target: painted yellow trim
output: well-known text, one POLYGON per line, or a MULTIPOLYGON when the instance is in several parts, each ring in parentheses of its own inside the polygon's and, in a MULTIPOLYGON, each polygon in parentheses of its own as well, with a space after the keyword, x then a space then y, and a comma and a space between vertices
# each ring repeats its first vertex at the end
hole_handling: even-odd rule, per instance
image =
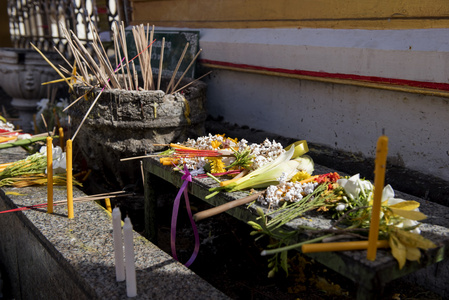
POLYGON ((449 98, 449 92, 431 89, 420 88, 408 86, 402 86, 390 84, 376 83, 346 79, 330 78, 309 76, 305 75, 291 74, 272 71, 264 70, 248 69, 236 67, 225 66, 206 63, 202 63, 201 65, 206 68, 219 69, 231 71, 242 72, 263 75, 290 78, 302 80, 314 81, 326 83, 350 85, 355 86, 369 88, 380 89, 394 91, 411 93, 424 95, 431 96, 436 96, 440 97, 449 98))
POLYGON ((132 24, 150 23, 156 26, 202 28, 273 28, 288 27, 299 28, 303 27, 316 28, 355 29, 400 29, 423 28, 449 28, 449 6, 447 0, 430 0, 426 1, 418 0, 397 1, 385 0, 348 0, 344 1, 328 0, 231 0, 222 1, 200 0, 193 1, 185 0, 165 0, 160 1, 140 0, 132 0, 132 24))

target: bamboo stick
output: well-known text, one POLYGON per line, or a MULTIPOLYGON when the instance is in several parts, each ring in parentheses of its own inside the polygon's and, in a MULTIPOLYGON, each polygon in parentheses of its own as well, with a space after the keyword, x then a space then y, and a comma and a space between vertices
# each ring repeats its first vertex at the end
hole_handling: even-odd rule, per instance
POLYGON ((170 90, 174 80, 176 76, 176 74, 181 64, 186 52, 189 45, 189 43, 186 43, 185 47, 179 59, 176 67, 173 73, 170 81, 166 91, 166 93, 167 95, 169 90, 170 90))
POLYGON ((126 59, 126 64, 125 64, 127 72, 126 77, 128 78, 129 88, 131 90, 133 90, 133 86, 132 82, 130 69, 129 64, 128 52, 127 50, 126 37, 124 29, 124 24, 122 21, 122 24, 120 24, 118 37, 124 54, 124 56, 126 59))
POLYGON ((71 140, 73 141, 75 138, 81 127, 85 121, 87 117, 95 105, 102 93, 104 89, 102 89, 95 99, 91 105, 89 109, 83 118, 81 122, 73 136, 71 140))
MULTIPOLYGON (((119 30, 118 27, 120 25, 116 25, 113 32, 114 34, 114 43, 116 51, 116 55, 118 54, 120 61, 122 61, 122 58, 120 50, 120 39, 118 31, 119 30)), ((128 85, 127 81, 125 77, 125 72, 123 68, 125 66, 121 63, 119 68, 118 71, 119 73, 121 70, 123 81, 124 81, 125 89, 128 90, 128 85)), ((117 66, 119 65, 117 61, 117 66)), ((117 24, 119 23, 114 23, 117 24)))
POLYGON ((157 90, 160 90, 160 86, 162 74, 163 59, 165 43, 165 37, 163 37, 161 47, 161 52, 159 65, 159 69, 157 85, 157 90))
MULTIPOLYGON (((62 78, 66 78, 54 65, 34 44, 30 43, 31 45, 44 59, 62 78)), ((72 85, 68 80, 69 79, 65 79, 66 82, 69 86, 70 90, 73 90, 73 86, 72 85)))
MULTIPOLYGON (((153 75, 151 65, 152 46, 150 46, 147 60, 148 62, 148 73, 147 75, 149 76, 148 80, 149 84, 148 89, 154 89, 153 75)), ((154 26, 153 24, 152 29, 150 35, 150 40, 152 41, 154 37, 154 26)), ((148 43, 148 30, 149 24, 147 24, 147 39, 146 37, 147 42, 145 43, 148 43)))
POLYGON ((91 88, 90 90, 78 98, 62 110, 64 111, 62 112, 66 112, 65 111, 76 103, 84 97, 88 95, 94 88, 91 88))
POLYGON ((211 73, 213 72, 211 71, 209 71, 209 72, 203 75, 187 84, 175 91, 170 94, 173 94, 179 91, 184 89, 189 86, 195 82, 200 80, 211 73))
POLYGON ((199 55, 202 51, 202 50, 201 48, 192 60, 188 67, 186 69, 183 73, 181 77, 179 79, 176 84, 172 89, 172 91, 176 89, 176 88, 179 84, 185 75, 191 67, 199 55))
POLYGON ((264 191, 263 191, 256 193, 243 198, 232 201, 213 208, 202 211, 197 213, 193 215, 195 222, 211 217, 241 205, 249 203, 256 200, 264 191))

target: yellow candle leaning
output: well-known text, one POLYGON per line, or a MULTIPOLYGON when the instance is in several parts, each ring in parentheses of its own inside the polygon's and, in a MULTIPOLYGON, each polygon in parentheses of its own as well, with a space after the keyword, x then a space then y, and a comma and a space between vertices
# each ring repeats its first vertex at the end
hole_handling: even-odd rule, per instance
POLYGON ((49 213, 53 213, 53 171, 52 142, 52 137, 47 137, 46 141, 47 145, 46 144, 47 158, 47 212, 49 213))
MULTIPOLYGON (((306 244, 302 245, 302 253, 324 252, 339 251, 362 250, 368 248, 368 241, 352 241, 350 242, 342 242, 324 243, 320 243, 306 244)), ((377 248, 386 248, 390 246, 387 240, 381 240, 377 241, 377 248)))
POLYGON ((62 149, 63 152, 64 150, 64 131, 62 127, 59 127, 59 135, 60 145, 62 149))
POLYGON ((112 209, 111 205, 110 198, 105 198, 105 204, 106 210, 110 212, 111 213, 112 213, 112 209))
POLYGON ((74 218, 73 199, 73 195, 72 174, 72 140, 68 139, 66 143, 66 168, 67 192, 68 219, 69 218, 70 219, 74 218))
POLYGON ((375 166, 374 195, 373 199, 372 212, 369 234, 367 255, 367 259, 374 261, 376 257, 378 236, 379 231, 380 215, 381 204, 383 188, 384 188, 386 165, 388 149, 388 139, 384 134, 378 138, 376 153, 375 166))

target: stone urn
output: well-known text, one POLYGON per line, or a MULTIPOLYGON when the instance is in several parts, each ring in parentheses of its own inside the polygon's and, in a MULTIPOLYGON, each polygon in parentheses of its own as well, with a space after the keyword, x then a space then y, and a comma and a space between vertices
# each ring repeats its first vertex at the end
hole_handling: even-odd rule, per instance
POLYGON ((85 162, 97 181, 102 181, 107 187, 123 188, 129 185, 142 183, 140 164, 140 159, 123 161, 120 159, 141 156, 167 148, 163 146, 155 146, 155 144, 166 144, 184 141, 188 138, 195 138, 205 134, 205 122, 207 115, 205 106, 206 102, 206 84, 198 80, 183 90, 183 94, 165 94, 162 90, 148 91, 131 91, 119 89, 104 90, 82 125, 79 126, 101 89, 96 89, 90 92, 90 88, 83 86, 75 86, 74 93, 71 97, 71 101, 88 92, 87 98, 77 102, 67 111, 72 121, 71 132, 74 136, 73 145, 74 152, 79 150, 83 154, 85 162))
MULTIPOLYGON (((12 98, 11 104, 18 113, 19 120, 19 124, 23 131, 33 133, 33 116, 37 111, 37 103, 43 98, 48 98, 48 93, 49 87, 41 83, 53 80, 60 78, 56 72, 43 58, 37 51, 29 49, 11 48, 0 48, 0 85, 5 92, 12 98)), ((44 52, 45 56, 56 66, 63 63, 62 57, 55 52, 44 52)))

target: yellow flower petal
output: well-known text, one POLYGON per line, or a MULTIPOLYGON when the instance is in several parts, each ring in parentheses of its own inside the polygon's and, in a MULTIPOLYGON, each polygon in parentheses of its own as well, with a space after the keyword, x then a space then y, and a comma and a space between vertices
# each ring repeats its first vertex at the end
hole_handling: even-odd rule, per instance
POLYGON ((420 203, 415 201, 403 201, 390 206, 388 207, 393 208, 405 210, 410 210, 410 211, 415 209, 419 207, 420 205, 420 203))
POLYGON ((394 234, 390 234, 389 244, 390 246, 393 257, 397 260, 399 265, 399 269, 403 269, 401 268, 405 265, 406 259, 406 248, 399 240, 394 234))
POLYGON ((390 208, 393 213, 402 217, 405 218, 412 220, 419 221, 426 219, 427 217, 426 215, 418 211, 399 209, 395 209, 397 208, 390 207, 390 208))
POLYGON ((394 233, 401 242, 408 247, 415 247, 423 249, 435 248, 436 246, 433 242, 425 238, 419 234, 395 228, 392 233, 394 233))
POLYGON ((419 261, 421 254, 420 250, 416 247, 407 247, 406 250, 406 256, 407 260, 414 261, 419 261))

